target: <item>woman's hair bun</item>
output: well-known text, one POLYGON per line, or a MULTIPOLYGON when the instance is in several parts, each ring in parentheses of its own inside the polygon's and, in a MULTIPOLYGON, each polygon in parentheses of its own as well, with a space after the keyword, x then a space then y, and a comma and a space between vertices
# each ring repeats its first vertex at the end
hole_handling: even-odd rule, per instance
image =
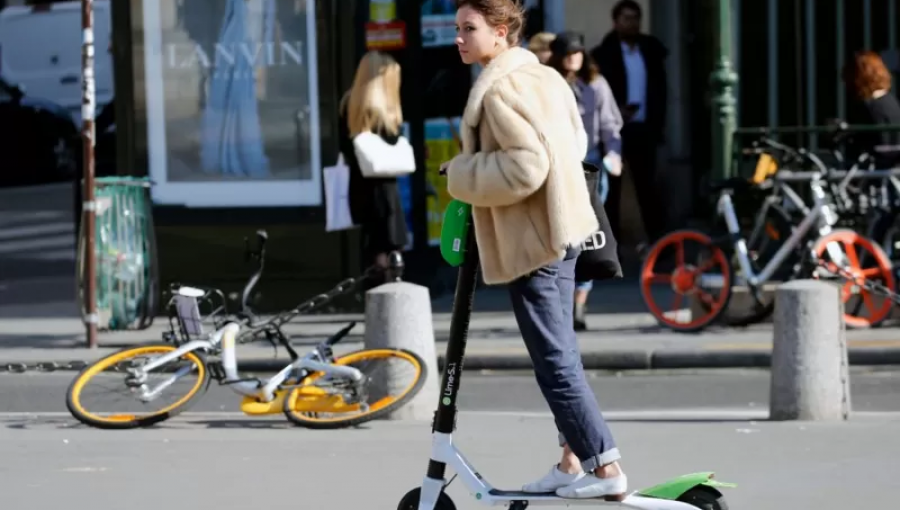
POLYGON ((467 6, 481 13, 491 26, 506 25, 509 31, 507 40, 510 45, 518 45, 525 25, 525 12, 523 6, 516 0, 457 0, 457 9, 467 6))

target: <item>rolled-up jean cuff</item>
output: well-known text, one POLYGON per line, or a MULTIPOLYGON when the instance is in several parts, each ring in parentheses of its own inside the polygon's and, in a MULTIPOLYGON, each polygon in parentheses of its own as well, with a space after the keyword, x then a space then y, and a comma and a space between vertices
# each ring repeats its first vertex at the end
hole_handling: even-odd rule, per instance
MULTIPOLYGON (((613 448, 603 453, 581 462, 582 468, 585 472, 590 472, 597 468, 612 463, 622 458, 618 448, 613 448)), ((566 440, 560 431, 558 434, 558 443, 560 447, 566 446, 566 440)))
POLYGON ((581 465, 582 469, 585 473, 589 473, 602 466, 610 464, 622 458, 618 448, 614 448, 585 460, 582 460, 581 465))

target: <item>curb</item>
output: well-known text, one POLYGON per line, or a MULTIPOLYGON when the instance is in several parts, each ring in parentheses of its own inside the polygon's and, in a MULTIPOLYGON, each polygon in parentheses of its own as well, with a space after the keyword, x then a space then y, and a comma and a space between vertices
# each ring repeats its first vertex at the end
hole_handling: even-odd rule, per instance
MULTIPOLYGON (((583 367, 588 370, 610 370, 623 371, 632 370, 760 368, 771 368, 771 350, 711 350, 689 349, 661 349, 657 350, 633 350, 586 352, 582 354, 583 367)), ((512 354, 471 354, 465 358, 464 370, 512 371, 533 369, 531 360, 525 352, 512 354)), ((848 352, 849 365, 854 366, 900 366, 900 348, 851 348, 848 352)), ((245 359, 238 362, 239 370, 249 372, 273 372, 283 369, 289 361, 283 358, 270 358, 245 359)), ((23 361, 9 362, 0 361, 0 367, 23 364, 34 365, 40 363, 23 361)), ((444 354, 438 355, 438 367, 441 371, 444 366, 444 354)), ((54 371, 76 371, 70 368, 61 368, 54 371)), ((61 365, 67 362, 57 361, 61 365)))
MULTIPOLYGON (((582 360, 585 370, 620 370, 689 369, 756 368, 771 368, 771 350, 732 350, 662 349, 657 351, 641 350, 587 352, 582 354, 582 360)), ((506 355, 473 355, 466 358, 464 369, 471 370, 532 370, 532 363, 526 353, 506 355)), ((879 366, 900 365, 900 348, 853 348, 848 351, 849 365, 854 366, 879 366)), ((443 368, 443 354, 438 359, 440 368, 443 368)))

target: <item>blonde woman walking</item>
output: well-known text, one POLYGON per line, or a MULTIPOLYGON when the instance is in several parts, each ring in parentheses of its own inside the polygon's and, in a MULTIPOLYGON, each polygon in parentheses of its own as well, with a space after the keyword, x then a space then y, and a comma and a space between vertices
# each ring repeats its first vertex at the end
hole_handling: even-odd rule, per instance
POLYGON ((400 66, 391 56, 380 52, 372 51, 364 55, 358 66, 352 87, 344 96, 340 104, 340 120, 339 147, 350 170, 348 197, 350 204, 350 212, 354 223, 360 226, 363 240, 363 268, 376 264, 387 268, 389 252, 400 249, 407 244, 408 234, 396 178, 366 178, 362 173, 354 149, 353 138, 359 134, 367 131, 377 134, 386 142, 392 145, 396 144, 400 136, 403 119, 400 101, 400 66))

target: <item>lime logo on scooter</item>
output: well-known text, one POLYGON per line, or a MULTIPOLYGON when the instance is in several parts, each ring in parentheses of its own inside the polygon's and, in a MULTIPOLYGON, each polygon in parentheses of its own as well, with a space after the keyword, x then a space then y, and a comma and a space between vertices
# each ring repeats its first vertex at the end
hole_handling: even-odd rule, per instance
POLYGON ((453 199, 445 208, 441 230, 440 251, 443 258, 451 267, 457 267, 464 263, 468 232, 470 227, 469 218, 471 211, 471 205, 453 199))
POLYGON ((604 231, 596 231, 590 236, 582 242, 581 247, 582 251, 589 251, 603 249, 606 245, 606 239, 604 231))
POLYGON ((447 383, 443 391, 443 397, 441 401, 443 405, 448 406, 452 404, 452 398, 456 376, 455 378, 456 370, 456 363, 450 363, 447 368, 447 383))

